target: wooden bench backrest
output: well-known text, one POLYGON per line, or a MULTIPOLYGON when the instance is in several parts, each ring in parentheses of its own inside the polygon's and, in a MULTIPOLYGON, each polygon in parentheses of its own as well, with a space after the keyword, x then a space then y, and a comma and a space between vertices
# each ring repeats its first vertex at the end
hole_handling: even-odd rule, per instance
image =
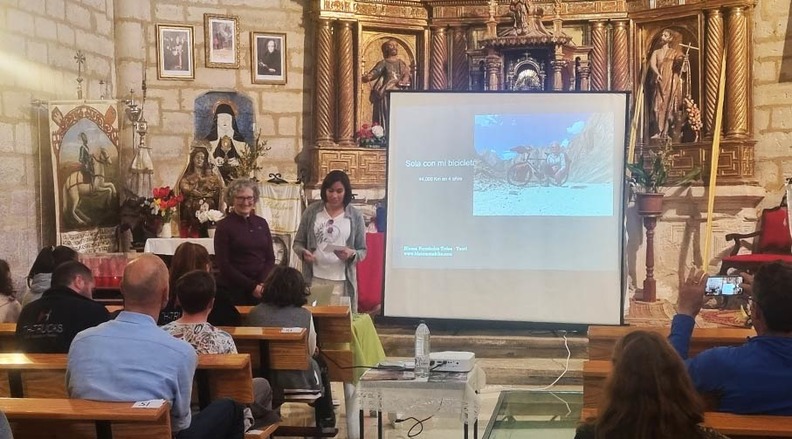
MULTIPOLYGON (((741 415, 727 413, 711 412, 706 412, 704 418, 704 424, 731 438, 759 438, 792 437, 792 416, 741 415)), ((581 415, 581 420, 585 420, 597 416, 597 408, 583 408, 581 415)))
POLYGON ((308 331, 304 329, 298 332, 283 333, 281 328, 241 327, 221 327, 233 337, 239 353, 250 354, 253 370, 261 370, 262 358, 266 361, 268 370, 304 370, 309 367, 308 358, 308 331), (262 353, 262 345, 267 350, 262 353))
MULTIPOLYGON (((611 360, 613 350, 617 341, 628 333, 637 330, 655 331, 667 337, 671 328, 664 327, 599 326, 590 326, 588 330, 588 340, 589 360, 611 360)), ((689 356, 693 356, 706 349, 719 346, 737 346, 746 342, 747 338, 757 335, 753 329, 730 328, 696 328, 693 332, 690 344, 689 356)))
POLYGON ((104 402, 70 399, 6 398, 0 398, 0 409, 6 416, 11 424, 15 437, 26 438, 76 439, 89 438, 97 438, 98 432, 102 428, 111 429, 113 439, 171 439, 171 432, 169 407, 167 403, 157 408, 132 408, 133 402, 104 402))
MULTIPOLYGON (((4 397, 21 395, 26 398, 67 398, 68 394, 65 385, 65 375, 67 363, 67 354, 36 354, 0 353, 0 396, 4 397)), ((251 360, 247 354, 227 354, 225 355, 199 355, 196 376, 200 389, 204 384, 208 390, 208 400, 226 397, 231 398, 242 403, 253 403, 251 360), (199 383, 205 375, 206 384, 199 383)))

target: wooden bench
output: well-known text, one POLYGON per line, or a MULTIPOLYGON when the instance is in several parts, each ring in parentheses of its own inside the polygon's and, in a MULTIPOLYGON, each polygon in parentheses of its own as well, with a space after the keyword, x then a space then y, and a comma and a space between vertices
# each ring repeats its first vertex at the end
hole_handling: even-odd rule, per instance
POLYGON ((70 439, 74 438, 121 439, 171 439, 171 431, 169 407, 167 403, 157 408, 132 408, 133 402, 104 402, 70 399, 10 398, 0 398, 0 409, 9 420, 15 437, 19 439, 33 438, 70 439))
MULTIPOLYGON (((67 354, 38 354, 0 353, 0 396, 18 398, 68 398, 65 380, 67 361, 67 354)), ((243 354, 227 354, 225 355, 199 355, 197 368, 195 376, 199 405, 204 408, 211 400, 226 397, 245 404, 253 403, 252 377, 250 356, 243 354)))
MULTIPOLYGON (((588 330, 588 350, 590 360, 611 360, 613 350, 617 341, 629 332, 640 330, 657 332, 667 337, 670 331, 669 327, 642 327, 620 326, 590 326, 588 330)), ((738 346, 744 344, 748 337, 757 336, 753 329, 731 328, 695 328, 691 337, 689 355, 693 356, 706 349, 719 346, 738 346)))
MULTIPOLYGON (((706 412, 704 416, 704 424, 731 438, 763 438, 792 437, 792 416, 745 415, 715 412, 706 412)), ((581 415, 581 420, 585 420, 597 416, 597 409, 593 408, 583 408, 581 415)))

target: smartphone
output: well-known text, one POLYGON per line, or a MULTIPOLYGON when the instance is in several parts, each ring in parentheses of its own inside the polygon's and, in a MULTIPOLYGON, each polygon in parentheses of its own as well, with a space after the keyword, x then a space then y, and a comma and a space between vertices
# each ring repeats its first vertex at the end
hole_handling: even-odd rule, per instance
POLYGON ((712 276, 708 278, 705 288, 705 294, 712 296, 728 296, 742 294, 742 289, 740 285, 743 281, 742 276, 732 275, 727 275, 725 276, 712 276))

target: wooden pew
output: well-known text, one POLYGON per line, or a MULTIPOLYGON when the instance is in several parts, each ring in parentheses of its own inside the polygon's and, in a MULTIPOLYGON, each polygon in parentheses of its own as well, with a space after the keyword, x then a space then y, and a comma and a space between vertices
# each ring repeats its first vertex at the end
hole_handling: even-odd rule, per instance
POLYGON ((305 328, 297 332, 282 332, 282 328, 240 327, 220 327, 232 336, 237 347, 238 352, 242 354, 250 354, 254 375, 268 377, 271 370, 304 370, 309 368, 308 355, 308 332, 305 328))
MULTIPOLYGON (((731 438, 761 438, 792 437, 792 416, 745 415, 715 412, 706 412, 704 416, 704 424, 731 438)), ((597 416, 597 408, 584 408, 581 413, 581 420, 585 420, 597 416)))
POLYGON ((0 398, 0 409, 9 420, 16 439, 40 438, 63 439, 81 438, 114 439, 171 439, 171 430, 169 408, 167 403, 157 408, 132 408, 133 402, 104 402, 70 399, 8 398, 0 398))
POLYGON ((601 398, 603 394, 605 382, 610 374, 612 367, 611 361, 599 360, 591 360, 583 362, 583 404, 584 408, 594 408, 598 407, 601 398))
MULTIPOLYGON (((642 327, 620 326, 590 326, 588 330, 588 340, 589 360, 610 360, 613 349, 617 341, 629 332, 640 330, 657 332, 667 337, 670 331, 669 327, 642 327)), ((691 338, 689 355, 693 356, 706 349, 719 346, 736 346, 744 344, 748 337, 757 336, 753 329, 731 328, 695 328, 691 338)))
MULTIPOLYGON (((38 354, 0 353, 0 396, 20 398, 68 398, 65 380, 67 361, 67 354, 38 354)), ((241 403, 249 404, 253 402, 251 363, 249 356, 244 354, 229 354, 225 355, 199 355, 195 379, 197 383, 199 403, 203 408, 212 400, 225 397, 231 398, 241 403)))

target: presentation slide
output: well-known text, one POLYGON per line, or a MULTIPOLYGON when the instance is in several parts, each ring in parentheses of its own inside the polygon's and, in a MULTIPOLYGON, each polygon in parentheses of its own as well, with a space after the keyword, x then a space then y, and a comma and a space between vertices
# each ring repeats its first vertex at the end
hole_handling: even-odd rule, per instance
POLYGON ((383 315, 403 317, 579 324, 616 324, 621 323, 623 282, 622 244, 623 240, 624 172, 627 95, 623 93, 493 93, 397 92, 391 93, 388 158, 386 259, 383 315))

